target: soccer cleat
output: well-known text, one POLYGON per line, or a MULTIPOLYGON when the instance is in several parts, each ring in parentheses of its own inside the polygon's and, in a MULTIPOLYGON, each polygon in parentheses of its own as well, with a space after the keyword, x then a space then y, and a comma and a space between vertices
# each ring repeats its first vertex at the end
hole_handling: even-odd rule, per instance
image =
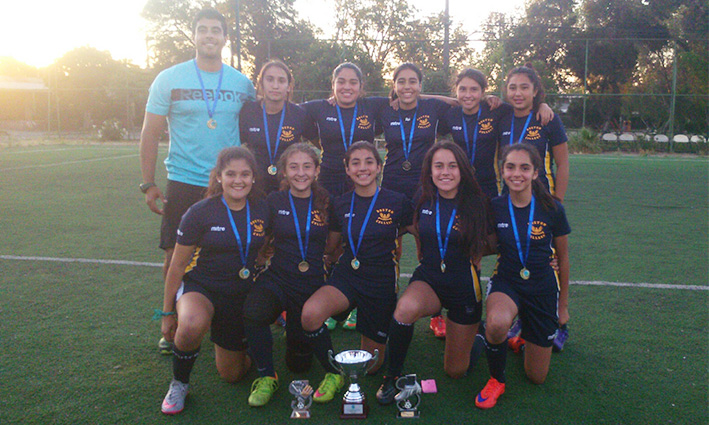
POLYGON ((313 399, 315 402, 324 403, 332 400, 335 394, 341 389, 344 384, 344 376, 337 374, 327 372, 325 378, 321 382, 317 390, 313 395, 313 399))
POLYGON ((569 332, 566 324, 560 327, 553 341, 553 352, 560 352, 563 350, 565 342, 569 339, 569 332))
POLYGON ((394 401, 397 391, 395 384, 399 377, 393 377, 384 375, 383 381, 376 394, 376 398, 379 404, 384 405, 390 404, 394 401))
POLYGON ((248 404, 253 407, 258 407, 266 405, 280 385, 277 377, 264 376, 256 379, 253 383, 251 388, 251 392, 248 399, 248 404))
POLYGON ((433 332, 435 337, 442 338, 446 338, 446 323, 444 318, 442 315, 438 315, 431 318, 429 327, 433 332))
POLYGON ((356 329, 357 321, 357 310, 355 307, 349 314, 342 326, 344 330, 354 330, 356 329))
POLYGON ((518 336, 507 340, 509 341, 508 342, 508 346, 510 350, 511 350, 516 354, 521 354, 524 349, 524 348, 526 342, 522 337, 518 336))
POLYGON ((180 413, 184 408, 185 399, 189 390, 189 385, 173 379, 170 384, 169 390, 162 403, 161 410, 164 414, 172 415, 180 413))
POLYGON ((331 331, 335 329, 337 325, 337 321, 334 318, 330 317, 325 321, 325 324, 329 331, 331 331))
POLYGON ((287 321, 286 311, 283 311, 278 317, 276 320, 276 324, 284 328, 286 327, 286 319, 287 321))
POLYGON ((488 409, 494 407, 498 399, 505 391, 505 383, 499 383, 496 379, 491 377, 481 392, 476 396, 475 401, 475 405, 479 408, 484 409, 488 409))
POLYGON ((172 355, 174 346, 173 343, 169 342, 163 337, 159 340, 158 346, 159 352, 162 355, 172 355))
POLYGON ((511 339, 517 337, 521 334, 522 328, 522 324, 520 319, 516 319, 513 323, 508 332, 507 337, 509 339, 511 339))

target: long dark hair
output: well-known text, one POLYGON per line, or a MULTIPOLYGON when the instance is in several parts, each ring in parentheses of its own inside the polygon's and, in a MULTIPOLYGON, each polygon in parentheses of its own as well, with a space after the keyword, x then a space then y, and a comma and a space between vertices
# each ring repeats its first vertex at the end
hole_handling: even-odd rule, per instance
MULTIPOLYGON (((501 169, 504 170, 504 165, 509 154, 516 151, 522 151, 527 153, 534 169, 539 174, 544 172, 542 159, 536 147, 527 143, 518 143, 516 144, 508 145, 503 148, 501 152, 501 169)), ((556 210, 557 206, 555 200, 559 199, 551 194, 537 176, 532 182, 532 191, 535 197, 539 200, 546 211, 556 210)))
POLYGON ((544 103, 545 95, 544 87, 540 78, 530 62, 522 66, 515 68, 507 75, 505 87, 505 94, 507 91, 506 87, 509 83, 511 77, 516 74, 523 74, 527 76, 532 83, 534 88, 537 92, 533 99, 533 104, 532 108, 535 113, 543 101, 544 103))
MULTIPOLYGON (((258 178, 257 171, 257 163, 253 154, 249 149, 239 146, 234 146, 222 149, 219 154, 215 165, 210 174, 209 182, 206 197, 222 196, 223 190, 222 186, 218 178, 231 161, 242 159, 246 161, 253 173, 254 181, 258 178)), ((263 193, 254 183, 248 195, 248 200, 263 199, 263 193)))
POLYGON ((460 171, 460 182, 456 196, 457 208, 457 213, 461 227, 462 245, 464 250, 470 253, 471 257, 476 258, 480 256, 487 245, 487 238, 489 222, 489 203, 487 198, 483 193, 475 178, 473 169, 469 162, 465 153, 457 144, 451 141, 445 140, 434 144, 425 155, 423 162, 421 178, 422 193, 414 217, 414 223, 417 228, 420 212, 422 206, 431 204, 436 198, 438 191, 432 179, 432 166, 434 154, 440 150, 447 150, 452 152, 460 171))
MULTIPOLYGON (((316 167, 320 167, 320 158, 314 147, 308 143, 300 142, 291 145, 284 151, 279 160, 277 165, 279 170, 284 170, 280 174, 280 189, 285 190, 289 189, 289 184, 283 173, 285 173, 288 159, 292 154, 299 152, 308 155, 313 161, 316 167)), ((330 199, 329 192, 316 180, 311 184, 311 189, 313 196, 313 204, 315 209, 319 211, 321 216, 326 223, 328 220, 328 214, 330 199)))
POLYGON ((390 99, 397 99, 398 97, 395 91, 396 87, 396 80, 400 72, 404 70, 410 70, 416 73, 419 83, 423 83, 423 74, 421 70, 418 66, 410 62, 406 62, 399 65, 394 71, 392 79, 392 87, 390 91, 390 99))
MULTIPOLYGON (((337 78, 341 72, 345 69, 349 69, 353 71, 359 81, 360 85, 360 92, 358 98, 358 100, 362 98, 366 95, 364 87, 364 78, 363 73, 359 67, 355 64, 350 62, 345 62, 338 65, 333 71, 331 81, 331 86, 333 86, 337 78)), ((332 90, 332 95, 335 97, 334 86, 332 90)))

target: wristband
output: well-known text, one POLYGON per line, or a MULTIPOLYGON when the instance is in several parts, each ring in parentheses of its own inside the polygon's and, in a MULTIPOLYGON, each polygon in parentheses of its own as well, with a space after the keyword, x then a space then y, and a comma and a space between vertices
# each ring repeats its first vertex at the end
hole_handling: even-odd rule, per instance
POLYGON ((164 316, 169 316, 174 315, 177 313, 175 311, 167 312, 165 312, 159 309, 154 309, 154 314, 152 318, 152 320, 159 320, 164 316))

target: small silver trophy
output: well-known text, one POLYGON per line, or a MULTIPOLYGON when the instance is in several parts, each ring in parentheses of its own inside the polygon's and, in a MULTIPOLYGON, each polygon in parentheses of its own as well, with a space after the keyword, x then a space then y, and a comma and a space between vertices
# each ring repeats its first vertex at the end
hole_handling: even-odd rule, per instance
POLYGON ((358 383, 358 377, 369 372, 368 363, 376 364, 379 353, 376 349, 374 356, 364 350, 352 350, 344 351, 334 356, 332 350, 328 350, 328 354, 329 360, 332 366, 343 374, 349 376, 350 384, 343 397, 342 408, 340 417, 343 419, 366 419, 368 412, 368 407, 366 402, 366 398, 358 383))
POLYGON ((420 395, 422 391, 421 385, 417 382, 415 374, 410 374, 399 378, 396 382, 396 386, 400 391, 395 397, 396 405, 399 411, 397 416, 400 418, 418 418, 420 414, 418 407, 421 400, 420 395))
POLYGON ((311 417, 309 409, 312 403, 312 395, 314 391, 308 380, 293 380, 289 386, 289 392, 295 396, 295 400, 291 402, 292 411, 291 418, 306 419, 311 417))

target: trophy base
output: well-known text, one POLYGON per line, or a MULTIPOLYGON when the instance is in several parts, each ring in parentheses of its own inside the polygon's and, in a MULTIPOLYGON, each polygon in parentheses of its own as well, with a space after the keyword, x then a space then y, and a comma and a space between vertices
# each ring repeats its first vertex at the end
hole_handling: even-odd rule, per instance
POLYGON ((290 418, 293 419, 308 419, 312 416, 311 415, 309 410, 293 410, 291 415, 290 418))
POLYGON ((368 406, 363 403, 342 403, 342 410, 340 416, 341 419, 366 419, 368 414, 368 406))
POLYGON ((406 419, 419 418, 420 416, 420 411, 416 410, 402 410, 404 411, 399 411, 397 415, 398 418, 406 419))

